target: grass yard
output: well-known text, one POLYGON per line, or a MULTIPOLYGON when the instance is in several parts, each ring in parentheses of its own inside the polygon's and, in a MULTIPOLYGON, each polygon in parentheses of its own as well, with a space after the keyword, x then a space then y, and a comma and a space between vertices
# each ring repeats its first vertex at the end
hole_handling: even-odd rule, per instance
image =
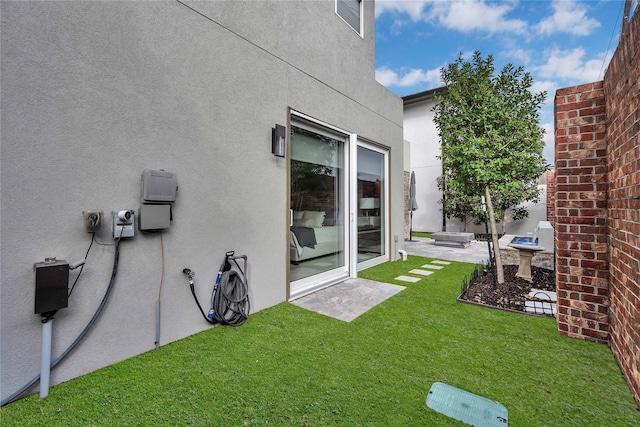
POLYGON ((419 232, 413 231, 412 233, 412 237, 429 238, 431 237, 431 233, 429 232, 419 232))
POLYGON ((230 426, 264 425, 301 426, 457 426, 462 424, 427 408, 424 401, 433 382, 440 381, 498 401, 507 407, 511 426, 640 426, 640 414, 608 346, 559 336, 553 319, 514 314, 456 302, 462 278, 470 272, 474 265, 454 262, 413 285, 393 280, 430 260, 413 256, 407 261, 388 263, 363 271, 359 276, 402 285, 408 288, 348 324, 284 303, 252 315, 246 324, 238 328, 226 327, 214 328, 52 388, 48 398, 41 400, 36 394, 0 409, 2 426, 101 425, 197 425, 230 426))

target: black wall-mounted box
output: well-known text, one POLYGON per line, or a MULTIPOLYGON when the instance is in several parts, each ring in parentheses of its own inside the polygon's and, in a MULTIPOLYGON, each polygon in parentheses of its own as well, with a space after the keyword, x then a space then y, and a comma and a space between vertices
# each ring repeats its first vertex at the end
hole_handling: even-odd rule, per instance
POLYGON ((68 293, 69 265, 66 261, 53 259, 48 259, 43 262, 35 264, 36 276, 35 309, 35 314, 38 314, 55 311, 68 306, 68 293))

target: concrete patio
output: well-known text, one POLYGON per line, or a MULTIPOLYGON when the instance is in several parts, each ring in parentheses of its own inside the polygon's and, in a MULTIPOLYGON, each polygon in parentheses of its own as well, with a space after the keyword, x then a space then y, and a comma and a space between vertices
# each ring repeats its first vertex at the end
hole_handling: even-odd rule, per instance
POLYGON ((436 245, 434 240, 430 238, 413 237, 414 241, 405 241, 405 250, 409 255, 413 255, 461 262, 478 263, 483 262, 488 264, 489 256, 487 242, 473 241, 466 248, 436 245))

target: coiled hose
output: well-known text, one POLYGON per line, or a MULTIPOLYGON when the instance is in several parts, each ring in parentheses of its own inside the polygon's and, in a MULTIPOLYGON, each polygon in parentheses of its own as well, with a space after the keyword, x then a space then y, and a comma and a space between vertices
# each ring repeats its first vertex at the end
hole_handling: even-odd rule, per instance
POLYGON ((236 270, 230 270, 223 273, 217 289, 214 294, 212 307, 214 311, 216 320, 223 324, 234 326, 240 326, 247 320, 250 308, 250 304, 248 294, 248 286, 246 282, 236 270))
MULTIPOLYGON (((211 306, 208 317, 205 313, 201 306, 195 293, 195 288, 193 279, 195 272, 188 268, 183 268, 183 273, 187 275, 189 279, 190 289, 194 299, 204 319, 208 322, 213 324, 218 323, 233 326, 240 326, 247 320, 250 310, 250 302, 246 274, 237 262, 232 252, 227 252, 219 270, 211 297, 211 306), (232 270, 229 260, 233 260, 237 267, 238 271, 232 270)), ((245 270, 246 268, 246 256, 239 257, 245 259, 245 270)))

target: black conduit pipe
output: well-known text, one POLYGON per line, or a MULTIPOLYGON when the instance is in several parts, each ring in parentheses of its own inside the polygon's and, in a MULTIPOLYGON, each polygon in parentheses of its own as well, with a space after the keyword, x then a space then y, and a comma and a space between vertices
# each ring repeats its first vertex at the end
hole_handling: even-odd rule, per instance
MULTIPOLYGON (((120 241, 117 239, 115 246, 114 263, 111 277, 109 285, 101 302, 98 308, 89 322, 83 330, 70 346, 57 358, 51 363, 51 369, 58 365, 69 353, 71 353, 84 338, 96 322, 108 300, 114 286, 118 268, 119 252, 119 247, 120 241)), ((40 376, 39 374, 28 383, 20 389, 1 402, 0 401, 0 406, 4 406, 15 401, 25 392, 40 380, 40 376)))

